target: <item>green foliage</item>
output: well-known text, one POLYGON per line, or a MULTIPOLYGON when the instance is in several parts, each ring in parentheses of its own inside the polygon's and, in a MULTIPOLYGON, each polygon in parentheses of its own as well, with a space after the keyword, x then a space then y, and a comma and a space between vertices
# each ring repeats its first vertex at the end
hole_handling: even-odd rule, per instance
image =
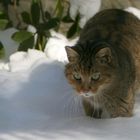
POLYGON ((4 30, 7 26, 8 24, 8 20, 6 19, 0 19, 0 30, 4 30))
POLYGON ((10 23, 9 19, 7 15, 4 11, 0 11, 0 30, 3 30, 7 28, 10 23))
MULTIPOLYGON (((72 38, 78 31, 79 33, 79 27, 78 23, 79 23, 80 16, 78 14, 75 20, 72 20, 69 13, 69 8, 66 14, 65 16, 64 13, 64 0, 57 0, 56 2, 56 6, 53 12, 53 15, 52 15, 46 10, 47 11, 43 11, 43 7, 41 1, 42 0, 32 0, 31 3, 30 12, 24 11, 21 14, 22 20, 25 24, 34 26, 36 28, 36 32, 34 33, 29 32, 25 30, 21 29, 17 32, 16 32, 12 35, 12 39, 20 44, 18 50, 21 51, 27 51, 29 47, 30 48, 34 48, 39 50, 44 51, 45 46, 50 36, 50 34, 49 30, 52 29, 58 31, 60 27, 60 24, 64 23, 67 24, 71 24, 71 26, 68 30, 67 35, 68 38, 72 38)), ((7 13, 5 14, 2 12, 0 12, 0 29, 5 29, 10 25, 10 21, 7 15, 9 15, 7 13)), ((6 7, 7 7, 8 4, 12 4, 13 1, 9 0, 1 0, 6 7)), ((19 0, 16 0, 16 4, 18 5, 19 4, 19 0)))
POLYGON ((53 13, 55 13, 57 17, 61 18, 63 15, 64 8, 63 4, 63 0, 57 0, 56 9, 55 7, 55 12, 53 13))
MULTIPOLYGON (((7 15, 7 13, 1 10, 0 13, 0 30, 3 30, 9 27, 7 26, 10 26, 10 21, 7 15)), ((0 42, 0 59, 4 57, 5 55, 5 50, 3 45, 1 41, 0 42)))
POLYGON ((21 42, 19 46, 18 51, 27 51, 30 47, 32 49, 34 46, 34 36, 32 36, 27 39, 21 42))
POLYGON ((59 25, 60 21, 58 18, 51 18, 49 21, 44 24, 44 26, 45 24, 44 29, 48 30, 56 27, 59 25))
MULTIPOLYGON (((50 20, 51 18, 51 16, 49 12, 47 11, 45 11, 45 16, 46 20, 50 20)), ((44 21, 45 21, 45 20, 44 19, 44 21)))
MULTIPOLYGON (((14 3, 14 0, 0 0, 0 4, 1 3, 6 7, 8 7, 9 4, 13 5, 14 3)), ((16 5, 19 5, 19 0, 16 0, 15 3, 16 1, 16 5)))
POLYGON ((25 11, 21 13, 21 14, 23 21, 24 22, 28 24, 31 24, 31 18, 29 13, 25 11))
POLYGON ((70 28, 67 33, 67 38, 70 38, 76 34, 79 29, 79 25, 78 25, 80 17, 79 14, 78 14, 75 21, 74 22, 70 28))
POLYGON ((32 37, 33 35, 33 33, 26 31, 23 30, 16 32, 12 35, 12 39, 17 42, 20 43, 21 43, 26 40, 32 37))
MULTIPOLYGON (((21 13, 22 18, 25 23, 33 25, 36 29, 37 30, 35 34, 30 33, 26 31, 22 31, 14 33, 12 37, 14 40, 20 43, 19 49, 18 50, 26 51, 29 48, 33 48, 38 49, 43 51, 45 47, 47 40, 50 36, 49 31, 51 29, 57 29, 60 23, 60 18, 58 17, 52 17, 50 13, 47 11, 44 12, 42 8, 42 4, 40 0, 32 0, 31 6, 31 10, 30 13, 26 12, 25 11, 21 13), (37 40, 35 44, 33 38, 37 33, 37 40), (42 19, 43 21, 39 20, 42 19)), ((58 12, 58 7, 57 10, 58 12)))
POLYGON ((6 14, 2 11, 0 11, 0 19, 6 19, 7 18, 6 14))
POLYGON ((3 45, 1 41, 0 42, 0 58, 3 58, 5 55, 5 50, 3 45))
POLYGON ((37 26, 39 24, 40 16, 40 9, 39 0, 32 0, 31 11, 32 22, 34 26, 37 26))

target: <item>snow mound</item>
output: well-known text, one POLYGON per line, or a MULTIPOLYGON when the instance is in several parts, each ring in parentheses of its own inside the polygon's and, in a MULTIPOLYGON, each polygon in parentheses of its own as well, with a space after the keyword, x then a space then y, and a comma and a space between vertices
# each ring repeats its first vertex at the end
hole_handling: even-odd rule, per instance
MULTIPOLYGON (((42 58, 30 69, 26 71, 10 72, 0 72, 0 115, 0 140, 55 140, 78 140, 76 139, 85 140, 122 140, 139 140, 139 135, 140 125, 139 121, 140 115, 140 95, 136 99, 136 103, 133 117, 129 118, 102 119, 95 119, 87 117, 84 114, 83 109, 80 98, 76 96, 72 87, 68 84, 66 79, 64 75, 64 63, 53 60, 42 58)), ((28 63, 28 61, 25 62, 28 63)))
POLYGON ((129 7, 125 9, 127 11, 133 14, 139 18, 140 20, 140 10, 136 8, 132 7, 129 7))
POLYGON ((9 69, 11 72, 15 72, 20 71, 27 70, 33 66, 35 65, 35 63, 41 59, 46 59, 46 57, 45 53, 42 52, 37 50, 32 49, 28 49, 28 51, 26 52, 17 52, 13 54, 10 56, 9 69))
POLYGON ((99 11, 101 4, 101 0, 70 0, 70 14, 72 18, 72 19, 76 19, 75 18, 78 12, 79 14, 80 12, 80 18, 81 16, 80 23, 80 27, 83 28, 83 27, 87 21, 89 19, 99 11))
POLYGON ((46 46, 45 49, 46 56, 50 59, 55 60, 57 60, 61 62, 68 62, 67 55, 66 56, 65 46, 72 46, 77 42, 78 38, 78 37, 70 41, 71 40, 69 40, 63 35, 52 30, 51 32, 51 36, 52 36, 48 41, 46 46))
POLYGON ((11 39, 12 34, 16 32, 17 30, 14 28, 9 28, 9 29, 2 31, 0 31, 0 40, 4 46, 5 52, 5 57, 3 59, 4 61, 8 61, 9 60, 9 56, 15 52, 16 52, 19 44, 15 42, 15 41, 11 39))

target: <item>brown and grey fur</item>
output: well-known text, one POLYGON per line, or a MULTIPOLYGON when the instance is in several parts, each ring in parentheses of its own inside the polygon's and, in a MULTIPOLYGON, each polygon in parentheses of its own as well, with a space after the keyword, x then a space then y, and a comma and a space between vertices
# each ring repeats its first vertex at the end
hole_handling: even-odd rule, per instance
POLYGON ((71 48, 66 46, 67 57, 68 55, 69 62, 66 66, 65 70, 65 74, 69 82, 77 92, 80 95, 84 95, 87 91, 93 96, 82 96, 83 100, 83 104, 86 114, 89 116, 97 118, 110 117, 128 117, 133 115, 134 100, 136 91, 140 85, 140 21, 133 15, 127 12, 121 10, 115 9, 111 9, 109 10, 105 10, 98 13, 92 18, 89 20, 81 32, 79 40, 75 46, 71 48), (91 80, 92 75, 97 72, 101 74, 98 80, 91 80), (76 80, 73 75, 77 73, 81 76, 81 80, 76 80))

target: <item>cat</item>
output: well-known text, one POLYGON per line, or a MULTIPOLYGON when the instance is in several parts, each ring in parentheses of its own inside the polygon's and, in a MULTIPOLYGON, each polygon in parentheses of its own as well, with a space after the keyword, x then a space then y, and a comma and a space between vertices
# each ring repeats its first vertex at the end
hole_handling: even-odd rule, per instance
POLYGON ((77 42, 75 46, 71 47, 67 46, 65 47, 67 55, 69 61, 65 68, 65 75, 68 81, 82 99, 83 107, 87 116, 98 118, 102 118, 129 117, 133 116, 133 111, 135 100, 135 94, 138 89, 140 85, 140 20, 132 14, 122 10, 118 9, 108 9, 99 12, 86 23, 80 34, 79 40, 77 42))

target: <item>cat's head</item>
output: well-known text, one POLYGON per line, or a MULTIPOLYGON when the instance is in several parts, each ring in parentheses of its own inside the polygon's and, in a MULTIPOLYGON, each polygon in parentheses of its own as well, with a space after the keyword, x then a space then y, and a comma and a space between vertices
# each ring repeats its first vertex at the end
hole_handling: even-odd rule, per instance
POLYGON ((66 77, 71 85, 72 85, 77 92, 78 93, 84 97, 89 97, 93 96, 97 94, 101 94, 105 91, 109 89, 112 85, 115 73, 114 67, 115 67, 112 53, 111 49, 106 45, 102 45, 98 47, 98 49, 83 48, 77 49, 79 47, 66 47, 67 56, 69 61, 70 62, 66 65, 65 72, 66 77))

